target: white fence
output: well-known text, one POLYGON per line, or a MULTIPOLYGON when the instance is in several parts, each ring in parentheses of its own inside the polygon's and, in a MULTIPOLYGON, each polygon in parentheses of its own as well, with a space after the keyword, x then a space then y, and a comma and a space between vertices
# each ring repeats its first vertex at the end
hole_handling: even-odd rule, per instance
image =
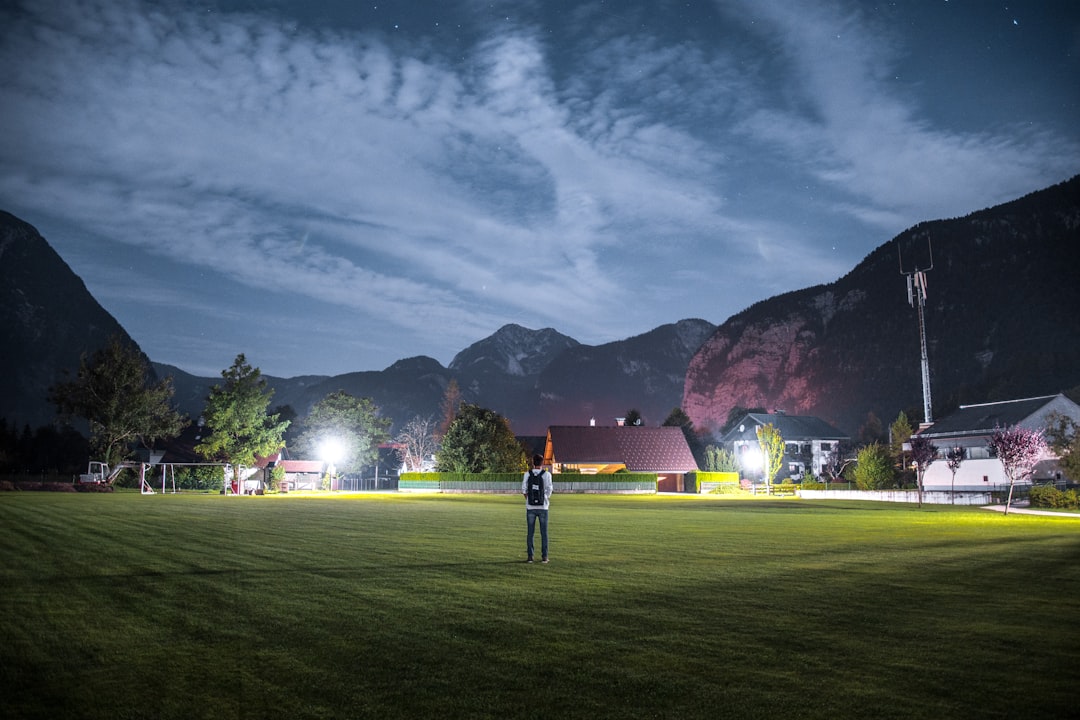
MULTIPOLYGON (((800 489, 797 494, 804 499, 831 499, 864 500, 886 502, 915 503, 919 501, 918 490, 891 490, 871 491, 849 490, 807 490, 800 489)), ((1002 504, 990 491, 972 492, 924 491, 922 503, 929 504, 983 505, 1002 504)))

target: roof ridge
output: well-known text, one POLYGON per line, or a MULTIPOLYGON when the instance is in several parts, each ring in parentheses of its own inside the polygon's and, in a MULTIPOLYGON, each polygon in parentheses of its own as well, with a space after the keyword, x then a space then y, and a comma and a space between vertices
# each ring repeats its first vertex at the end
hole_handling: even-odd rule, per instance
POLYGON ((965 409, 1015 403, 1028 402, 1035 400, 1053 399, 1061 395, 1061 393, 1056 394, 1026 398, 998 401, 983 403, 977 403, 965 405, 960 405, 958 409, 965 409))

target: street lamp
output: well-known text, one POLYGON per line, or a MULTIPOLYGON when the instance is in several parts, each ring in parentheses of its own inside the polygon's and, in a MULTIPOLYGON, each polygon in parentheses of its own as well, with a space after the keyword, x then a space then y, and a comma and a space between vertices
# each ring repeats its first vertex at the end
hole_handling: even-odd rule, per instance
POLYGON ((329 490, 333 491, 333 481, 336 470, 335 466, 345 457, 345 449, 343 443, 337 437, 332 437, 324 440, 320 447, 320 454, 322 458, 327 465, 327 473, 329 476, 329 490))

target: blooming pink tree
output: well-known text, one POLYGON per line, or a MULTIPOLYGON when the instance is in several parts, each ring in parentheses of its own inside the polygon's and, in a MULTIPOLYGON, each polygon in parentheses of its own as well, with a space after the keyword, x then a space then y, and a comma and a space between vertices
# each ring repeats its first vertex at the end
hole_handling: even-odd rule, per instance
POLYGON ((1009 512, 1013 495, 1013 489, 1016 481, 1025 479, 1031 475, 1037 463, 1046 454, 1048 447, 1042 431, 1028 429, 1018 426, 1007 428, 999 428, 995 430, 988 444, 991 451, 1001 462, 1004 471, 1010 482, 1005 514, 1009 512))
POLYGON ((910 448, 912 461, 916 469, 918 493, 918 504, 921 509, 923 497, 923 478, 926 467, 933 461, 937 453, 937 448, 929 439, 916 435, 910 438, 910 448))

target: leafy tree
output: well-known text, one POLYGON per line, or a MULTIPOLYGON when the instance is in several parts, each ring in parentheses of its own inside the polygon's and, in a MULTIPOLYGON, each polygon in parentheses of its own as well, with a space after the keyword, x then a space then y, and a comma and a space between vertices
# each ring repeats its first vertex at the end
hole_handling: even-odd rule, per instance
POLYGON ((460 389, 456 379, 452 378, 447 385, 441 405, 442 418, 436 434, 440 438, 445 436, 456 417, 463 401, 460 389))
POLYGON ((1080 481, 1080 426, 1071 418, 1059 412, 1051 412, 1047 419, 1046 439, 1050 447, 1058 458, 1058 465, 1068 478, 1073 481, 1080 481))
POLYGON ((289 423, 266 413, 273 394, 259 370, 247 363, 244 354, 239 354, 230 368, 222 371, 223 383, 211 388, 203 415, 209 431, 194 449, 208 459, 220 459, 231 465, 232 477, 239 483, 241 467, 254 465, 256 456, 267 456, 281 449, 283 434, 289 423))
POLYGON ((75 379, 57 384, 50 388, 49 399, 55 405, 63 418, 81 417, 89 422, 91 449, 110 466, 126 457, 134 445, 150 448, 156 440, 176 437, 183 429, 188 421, 170 406, 174 391, 170 377, 151 384, 148 366, 141 354, 134 347, 124 343, 119 336, 112 336, 105 347, 89 357, 83 353, 75 379))
POLYGON ((918 494, 918 506, 921 508, 923 497, 923 478, 926 468, 934 459, 937 453, 937 448, 930 440, 925 437, 916 435, 910 438, 910 444, 912 460, 916 467, 918 494))
POLYGON ((378 460, 378 447, 389 439, 390 419, 379 416, 379 409, 370 398, 358 398, 338 389, 315 404, 301 423, 303 430, 296 439, 298 451, 310 457, 320 457, 323 444, 329 441, 340 443, 341 457, 336 463, 337 471, 345 473, 358 472, 364 467, 373 464, 378 460))
POLYGON ((739 472, 739 467, 738 460, 734 452, 712 445, 708 445, 705 449, 705 470, 712 472, 739 472))
POLYGON ((437 455, 438 471, 462 473, 490 473, 524 471, 528 466, 524 449, 517 441, 507 420, 492 410, 463 402, 456 417, 443 438, 441 447, 437 455))
POLYGON ((998 427, 992 434, 988 444, 991 453, 998 458, 1009 481, 1009 491, 1005 511, 1006 516, 1010 510, 1015 482, 1029 477, 1037 464, 1047 452, 1048 447, 1042 432, 1017 426, 1003 429, 998 427))
POLYGON ((784 440, 778 429, 771 423, 756 427, 757 440, 761 450, 764 475, 767 487, 770 485, 782 466, 785 448, 784 440))
POLYGON ((894 479, 895 471, 891 456, 887 448, 879 443, 875 442, 861 448, 858 452, 854 474, 857 487, 862 490, 877 490, 891 485, 894 479))
POLYGON ((945 457, 946 463, 951 473, 951 486, 950 491, 951 501, 955 503, 955 476, 964 459, 965 452, 963 448, 959 447, 953 447, 948 450, 945 457))
POLYGON ((398 446, 398 454, 407 472, 420 472, 424 466, 424 462, 435 454, 439 446, 435 433, 435 424, 431 417, 424 418, 417 415, 405 425, 394 439, 398 446))
POLYGON ((643 425, 644 421, 640 411, 635 408, 631 408, 626 414, 624 420, 624 424, 627 426, 639 426, 643 425))

